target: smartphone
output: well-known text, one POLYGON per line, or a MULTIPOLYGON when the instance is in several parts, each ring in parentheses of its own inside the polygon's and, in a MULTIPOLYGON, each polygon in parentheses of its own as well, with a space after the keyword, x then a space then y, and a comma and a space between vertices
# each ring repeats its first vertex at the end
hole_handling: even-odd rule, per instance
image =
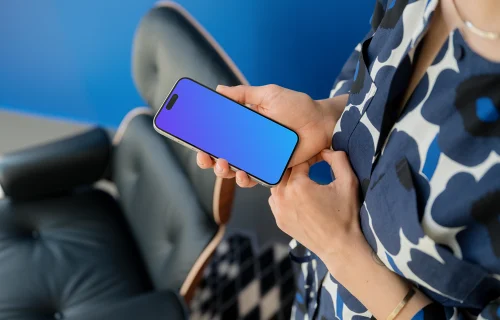
POLYGON ((155 130, 161 134, 187 147, 197 151, 202 151, 210 155, 215 159, 222 158, 227 160, 232 170, 242 170, 248 173, 252 179, 265 186, 270 187, 279 183, 286 169, 299 140, 298 135, 292 130, 246 107, 189 78, 181 78, 176 83, 155 116, 153 122, 155 130))

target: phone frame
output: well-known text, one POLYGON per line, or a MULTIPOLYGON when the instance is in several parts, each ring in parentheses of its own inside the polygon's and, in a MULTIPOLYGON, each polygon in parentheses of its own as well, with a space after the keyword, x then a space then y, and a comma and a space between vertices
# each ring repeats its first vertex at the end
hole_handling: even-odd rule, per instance
MULTIPOLYGON (((247 173, 251 180, 253 180, 259 184, 269 188, 278 185, 281 181, 287 169, 293 155, 299 144, 300 140, 299 135, 295 131, 280 123, 268 117, 263 115, 252 109, 238 102, 219 93, 215 90, 191 78, 187 77, 183 77, 177 80, 153 118, 153 126, 155 130, 160 134, 192 150, 198 152, 202 152, 206 153, 211 156, 212 159, 216 160, 219 158, 204 150, 202 150, 191 144, 157 127, 156 122, 157 117, 164 107, 166 103, 169 99, 172 93, 178 84, 181 80, 186 79, 196 83, 197 84, 208 89, 218 95, 233 102, 238 105, 247 109, 275 123, 280 126, 285 128, 289 130, 295 134, 297 138, 297 141, 284 169, 279 179, 275 184, 271 184, 249 173, 247 173)), ((230 164, 229 165, 230 169, 235 172, 238 170, 245 171, 230 164)))

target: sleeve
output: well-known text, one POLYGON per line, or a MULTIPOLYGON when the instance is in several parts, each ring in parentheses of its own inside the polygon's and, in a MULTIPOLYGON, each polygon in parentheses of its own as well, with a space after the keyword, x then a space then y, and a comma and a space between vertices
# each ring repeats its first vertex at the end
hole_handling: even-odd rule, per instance
POLYGON ((343 67, 334 84, 333 88, 330 93, 330 98, 341 95, 349 93, 353 80, 356 67, 361 51, 362 43, 367 39, 371 38, 378 27, 384 16, 387 0, 377 0, 376 3, 375 8, 370 20, 371 29, 362 40, 355 48, 353 52, 347 60, 343 67))
POLYGON ((412 320, 447 320, 458 319, 458 314, 455 308, 451 307, 445 307, 435 302, 428 305, 421 310, 414 316, 413 315, 412 320))
POLYGON ((477 319, 478 320, 482 320, 486 319, 491 320, 496 319, 500 319, 500 298, 498 298, 498 299, 488 304, 486 308, 481 312, 477 319))
MULTIPOLYGON (((456 320, 467 319, 471 318, 471 313, 464 313, 464 311, 456 308, 450 307, 445 307, 436 302, 430 304, 418 312, 417 314, 413 316, 412 320, 456 320)), ((481 312, 475 320, 496 320, 500 319, 500 297, 487 305, 481 312)))
POLYGON ((330 98, 349 93, 353 80, 353 76, 355 72, 356 65, 359 58, 361 47, 362 41, 356 47, 344 65, 334 84, 333 88, 330 93, 330 98))
MULTIPOLYGON (((471 318, 471 315, 468 313, 465 314, 461 311, 456 308, 450 307, 445 307, 435 302, 425 307, 416 314, 411 320, 458 320, 471 318)), ((500 319, 500 297, 487 305, 481 312, 478 316, 476 320, 491 320, 500 319)))

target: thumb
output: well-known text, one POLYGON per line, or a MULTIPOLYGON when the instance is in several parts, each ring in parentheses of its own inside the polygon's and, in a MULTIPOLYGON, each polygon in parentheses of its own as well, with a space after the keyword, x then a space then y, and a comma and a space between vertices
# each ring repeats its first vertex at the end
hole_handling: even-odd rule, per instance
POLYGON ((304 162, 302 163, 297 165, 291 168, 291 174, 290 172, 289 182, 292 182, 302 178, 309 178, 309 172, 310 166, 308 162, 304 162))
POLYGON ((256 87, 245 85, 241 85, 230 87, 228 86, 218 85, 216 89, 217 92, 241 104, 260 105, 264 99, 266 92, 262 87, 256 87))
POLYGON ((324 160, 330 164, 336 180, 338 179, 341 180, 353 178, 354 174, 352 170, 350 162, 345 152, 341 151, 333 151, 328 149, 322 151, 321 156, 324 160))

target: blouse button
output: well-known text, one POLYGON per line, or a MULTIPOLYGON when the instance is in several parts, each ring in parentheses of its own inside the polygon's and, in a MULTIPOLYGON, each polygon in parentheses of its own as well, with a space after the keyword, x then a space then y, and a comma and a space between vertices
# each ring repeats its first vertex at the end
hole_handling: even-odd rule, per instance
POLYGON ((455 47, 455 57, 458 62, 459 62, 464 59, 465 54, 465 50, 462 45, 458 45, 456 46, 455 47))

